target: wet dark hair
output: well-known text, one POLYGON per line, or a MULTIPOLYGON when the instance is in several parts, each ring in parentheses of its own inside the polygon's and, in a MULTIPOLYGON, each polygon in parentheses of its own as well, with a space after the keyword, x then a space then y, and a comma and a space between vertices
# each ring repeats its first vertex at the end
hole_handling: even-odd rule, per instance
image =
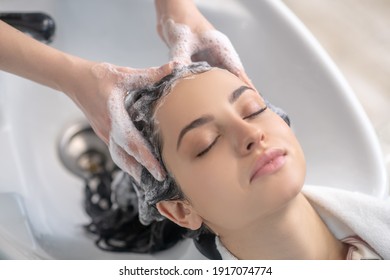
POLYGON ((132 178, 117 168, 115 170, 96 173, 86 181, 84 206, 87 213, 91 217, 91 222, 85 227, 88 232, 98 237, 95 242, 98 248, 106 251, 121 252, 144 253, 153 253, 168 249, 175 245, 184 238, 187 230, 166 219, 162 221, 152 223, 146 226, 141 223, 138 216, 138 207, 135 190, 132 186, 132 178), (117 185, 114 181, 119 175, 122 187, 117 185))

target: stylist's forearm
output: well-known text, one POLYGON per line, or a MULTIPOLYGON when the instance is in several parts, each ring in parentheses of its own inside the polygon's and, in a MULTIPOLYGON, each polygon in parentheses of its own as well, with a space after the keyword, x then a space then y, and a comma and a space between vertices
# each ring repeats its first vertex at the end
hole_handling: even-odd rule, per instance
POLYGON ((88 61, 69 55, 43 44, 17 30, 1 21, 0 22, 0 70, 11 73, 64 92, 70 95, 78 85, 76 84, 80 79, 80 75, 83 71, 88 73, 88 61))
MULTIPOLYGON (((169 18, 174 20, 176 23, 180 23, 188 25, 192 30, 194 32, 198 32, 212 28, 213 28, 211 24, 205 19, 196 6, 193 0, 155 0, 155 4, 157 17, 157 23, 158 29, 160 29, 163 21, 169 18)), ((160 32, 161 30, 157 30, 160 32)))

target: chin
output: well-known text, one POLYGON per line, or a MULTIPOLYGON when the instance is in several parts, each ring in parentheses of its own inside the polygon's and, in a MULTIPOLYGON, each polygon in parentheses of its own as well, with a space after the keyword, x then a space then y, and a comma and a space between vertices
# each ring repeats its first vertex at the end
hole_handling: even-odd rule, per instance
POLYGON ((294 199, 301 191, 304 185, 306 173, 306 168, 305 164, 295 164, 293 165, 291 161, 290 164, 286 165, 286 168, 279 173, 274 179, 272 183, 274 190, 270 190, 275 193, 276 197, 275 198, 280 201, 278 202, 282 205, 294 199))

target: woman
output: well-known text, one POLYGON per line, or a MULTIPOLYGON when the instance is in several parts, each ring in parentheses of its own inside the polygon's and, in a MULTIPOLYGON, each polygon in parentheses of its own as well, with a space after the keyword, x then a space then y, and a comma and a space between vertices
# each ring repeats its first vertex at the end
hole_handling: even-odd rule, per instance
POLYGON ((291 129, 280 116, 268 108, 267 104, 257 91, 229 72, 200 63, 177 69, 154 86, 129 93, 125 104, 136 127, 149 142, 154 155, 164 168, 168 176, 161 182, 154 179, 145 168, 142 172, 141 181, 133 183, 138 194, 140 220, 145 224, 166 218, 183 227, 194 231, 204 229, 216 234, 216 245, 223 258, 254 259, 339 259, 390 258, 390 203, 360 194, 324 188, 304 187, 306 167, 303 152, 291 129))

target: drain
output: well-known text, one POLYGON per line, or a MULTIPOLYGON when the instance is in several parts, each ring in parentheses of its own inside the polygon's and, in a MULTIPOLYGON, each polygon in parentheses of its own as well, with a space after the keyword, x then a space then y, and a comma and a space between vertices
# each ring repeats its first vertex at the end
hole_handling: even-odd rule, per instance
POLYGON ((68 127, 61 136, 58 147, 59 158, 65 167, 71 172, 81 178, 87 179, 96 174, 103 171, 114 171, 115 165, 111 158, 109 151, 106 145, 95 133, 90 125, 85 122, 78 122, 68 127))

